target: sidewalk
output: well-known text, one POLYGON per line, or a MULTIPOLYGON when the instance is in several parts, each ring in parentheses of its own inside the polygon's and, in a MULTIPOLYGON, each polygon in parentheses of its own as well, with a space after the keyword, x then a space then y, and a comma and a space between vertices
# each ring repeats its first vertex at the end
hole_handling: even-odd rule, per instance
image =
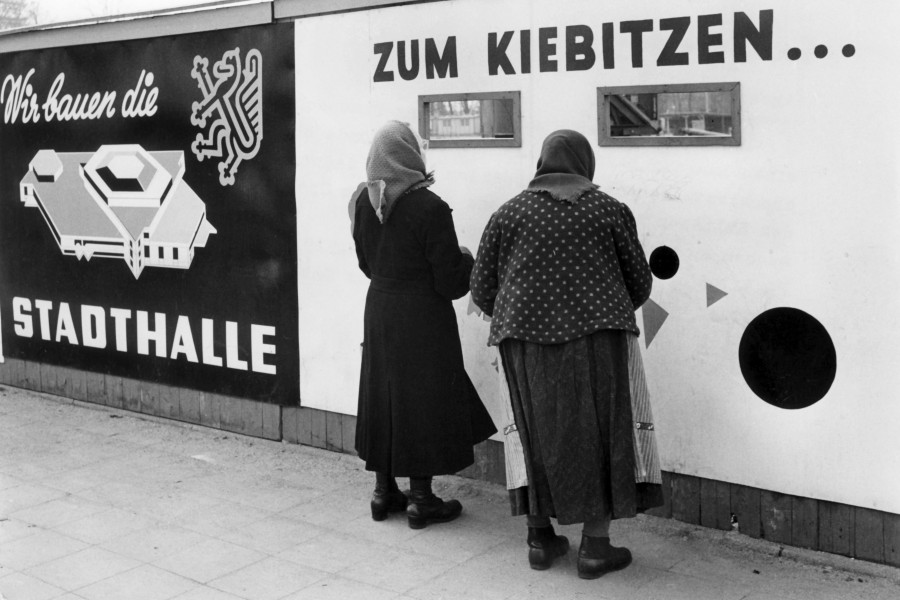
MULTIPOLYGON (((7 600, 217 600, 558 599, 763 600, 767 599, 894 600, 900 597, 900 569, 785 547, 747 537, 645 516, 613 523, 613 543, 630 547, 636 559, 630 568, 593 581, 578 580, 572 551, 545 573, 528 569, 524 521, 510 517, 504 488, 453 476, 436 479, 438 495, 460 498, 466 510, 457 521, 414 531, 398 516, 378 524, 370 519, 368 504, 373 479, 357 458, 309 448, 244 437, 0 386, 0 598, 7 600)), ((561 527, 577 551, 579 527, 561 527)))

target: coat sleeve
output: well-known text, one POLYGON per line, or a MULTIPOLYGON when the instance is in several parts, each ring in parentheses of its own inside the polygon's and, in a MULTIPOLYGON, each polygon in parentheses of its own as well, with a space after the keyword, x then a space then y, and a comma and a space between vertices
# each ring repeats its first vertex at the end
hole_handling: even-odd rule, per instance
POLYGON ((367 278, 371 279, 371 272, 366 258, 362 241, 360 227, 356 227, 360 220, 360 201, 362 194, 358 194, 355 198, 355 204, 351 220, 351 225, 352 235, 354 240, 356 253, 360 270, 364 273, 367 278))
POLYGON ((649 299, 652 287, 652 273, 650 269, 643 249, 639 241, 635 219, 630 209, 622 203, 619 222, 614 229, 615 244, 620 267, 631 300, 635 309, 639 308, 649 299))
POLYGON ((463 297, 469 290, 468 283, 474 259, 460 250, 450 207, 442 200, 433 207, 427 220, 425 230, 425 256, 431 267, 434 280, 434 286, 437 293, 451 300, 463 297))
POLYGON ((498 262, 500 243, 500 233, 495 214, 491 217, 484 230, 479 246, 475 263, 470 280, 470 285, 473 302, 486 314, 492 317, 496 298, 499 289, 498 262))

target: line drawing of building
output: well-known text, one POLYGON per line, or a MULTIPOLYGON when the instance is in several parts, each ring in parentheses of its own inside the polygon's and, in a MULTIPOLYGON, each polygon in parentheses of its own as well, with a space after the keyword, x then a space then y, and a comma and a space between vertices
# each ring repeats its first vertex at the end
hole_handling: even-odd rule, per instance
POLYGON ((190 268, 196 248, 206 246, 209 236, 218 232, 206 218, 206 205, 183 180, 185 167, 183 151, 148 151, 138 144, 103 145, 95 153, 59 153, 51 149, 44 149, 37 152, 20 184, 20 198, 26 207, 38 208, 64 255, 73 255, 88 262, 92 257, 120 258, 124 260, 137 280, 145 267, 190 268))

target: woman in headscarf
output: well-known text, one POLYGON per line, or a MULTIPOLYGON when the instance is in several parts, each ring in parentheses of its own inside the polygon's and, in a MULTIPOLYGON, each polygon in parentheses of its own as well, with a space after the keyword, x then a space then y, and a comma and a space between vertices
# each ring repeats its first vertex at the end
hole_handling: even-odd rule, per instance
POLYGON ((447 522, 459 516, 463 506, 456 500, 443 501, 432 493, 432 476, 454 473, 474 463, 473 445, 490 437, 496 430, 465 370, 453 301, 466 295, 474 259, 469 251, 459 246, 449 205, 427 188, 435 181, 426 170, 422 143, 406 124, 391 120, 376 133, 367 160, 367 185, 360 191, 353 208, 352 228, 360 270, 370 279, 364 315, 364 337, 358 403, 356 449, 370 471, 376 472, 376 486, 371 502, 372 518, 381 521, 391 512, 406 510, 410 528, 423 528, 430 522, 447 522), (397 488, 397 476, 410 477, 409 498, 397 488))
POLYGON ((470 283, 474 302, 491 318, 489 345, 499 345, 516 425, 524 452, 527 485, 509 491, 514 515, 527 515, 529 560, 533 569, 546 569, 569 549, 568 539, 555 534, 550 517, 562 524, 584 523, 578 558, 578 576, 591 579, 631 564, 630 550, 610 545, 609 528, 611 519, 632 517, 641 510, 661 504, 661 485, 636 483, 632 411, 629 385, 627 336, 639 333, 633 312, 649 298, 653 278, 637 235, 635 220, 628 207, 604 193, 592 181, 595 166, 593 150, 585 136, 567 129, 550 133, 543 144, 534 178, 523 192, 502 205, 490 219, 483 234, 470 283))

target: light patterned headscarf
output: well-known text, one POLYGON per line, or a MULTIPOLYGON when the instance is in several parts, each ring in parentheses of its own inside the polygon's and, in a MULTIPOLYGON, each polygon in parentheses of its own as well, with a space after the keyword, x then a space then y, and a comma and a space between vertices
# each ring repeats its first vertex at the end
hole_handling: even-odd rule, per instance
POLYGON ((595 168, 595 158, 590 142, 581 134, 572 130, 558 130, 547 136, 543 143, 534 179, 530 182, 527 189, 531 191, 546 191, 556 200, 575 204, 586 192, 598 188, 592 181, 595 168))
POLYGON ((419 140, 407 124, 397 121, 389 121, 376 133, 367 160, 366 168, 369 199, 379 219, 383 223, 387 220, 397 199, 411 191, 432 185, 434 181, 433 174, 426 172, 425 162, 419 140))

